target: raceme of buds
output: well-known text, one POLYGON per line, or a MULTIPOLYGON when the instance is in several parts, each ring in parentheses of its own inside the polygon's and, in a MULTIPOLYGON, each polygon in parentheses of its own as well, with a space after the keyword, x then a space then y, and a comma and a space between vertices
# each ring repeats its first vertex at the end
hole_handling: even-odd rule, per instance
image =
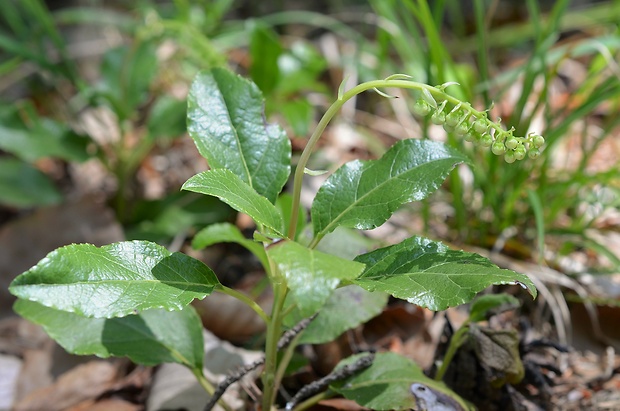
POLYGON ((488 119, 486 112, 479 112, 466 103, 459 103, 450 109, 447 108, 447 100, 442 101, 440 105, 429 103, 429 92, 423 97, 419 98, 412 109, 415 114, 421 117, 431 116, 431 122, 436 125, 442 125, 446 132, 454 133, 468 141, 486 148, 490 147, 492 153, 499 156, 503 155, 506 162, 511 163, 528 157, 532 160, 540 156, 540 148, 546 143, 544 137, 535 133, 531 133, 524 137, 513 136, 514 129, 505 130, 499 122, 494 122, 488 119))

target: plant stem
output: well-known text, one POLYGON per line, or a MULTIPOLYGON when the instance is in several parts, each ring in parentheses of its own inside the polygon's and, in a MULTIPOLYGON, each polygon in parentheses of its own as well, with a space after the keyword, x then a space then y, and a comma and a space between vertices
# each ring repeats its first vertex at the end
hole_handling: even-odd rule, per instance
MULTIPOLYGON (((306 167, 310 156, 323 133, 329 123, 344 104, 353 97, 367 90, 390 87, 405 89, 420 90, 425 89, 432 94, 455 105, 459 104, 468 111, 470 115, 480 118, 487 114, 474 109, 467 103, 463 102, 440 89, 426 84, 408 80, 394 79, 385 79, 383 80, 375 80, 362 83, 345 92, 331 105, 323 116, 315 129, 301 155, 295 171, 294 178, 292 210, 288 234, 288 238, 294 239, 296 234, 296 222, 298 217, 301 191, 304 173, 306 167)), ((315 238, 312 243, 315 246, 324 234, 320 233, 315 233, 315 238)), ((501 132, 505 132, 500 125, 490 122, 490 126, 501 132)))
POLYGON ((240 292, 225 286, 221 285, 216 288, 215 290, 231 296, 243 302, 252 308, 265 322, 265 323, 269 324, 270 320, 269 316, 265 313, 263 309, 253 300, 251 298, 240 292))
POLYGON ((294 352, 297 345, 297 342, 302 334, 300 332, 290 343, 286 348, 281 358, 276 371, 275 378, 275 386, 279 386, 290 362, 294 352))
POLYGON ((443 361, 434 378, 437 381, 441 381, 447 370, 452 360, 458 349, 465 341, 467 332, 469 331, 469 327, 466 322, 452 337, 449 346, 443 361))
POLYGON ((277 390, 276 379, 278 342, 281 334, 282 317, 282 310, 287 292, 287 287, 284 281, 274 284, 274 299, 271 319, 267 324, 267 334, 265 352, 265 366, 262 377, 263 383, 263 411, 270 411, 274 402, 277 390))
POLYGON ((302 411, 309 408, 324 399, 330 398, 334 395, 334 391, 328 390, 317 394, 307 399, 295 407, 294 407, 292 411, 302 411))
MULTIPOLYGON (((207 380, 201 370, 197 369, 192 369, 192 371, 202 387, 211 395, 213 395, 215 391, 215 387, 207 380)), ((224 401, 221 398, 217 403, 226 411, 233 411, 231 407, 224 401)))

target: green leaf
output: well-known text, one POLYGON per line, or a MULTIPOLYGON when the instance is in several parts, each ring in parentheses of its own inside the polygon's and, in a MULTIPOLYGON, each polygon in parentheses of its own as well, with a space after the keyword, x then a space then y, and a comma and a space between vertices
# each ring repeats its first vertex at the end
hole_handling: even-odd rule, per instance
POLYGON ((281 236, 283 231, 284 224, 280 213, 274 205, 267 199, 258 193, 231 171, 226 169, 213 169, 193 176, 183 184, 182 189, 208 195, 214 196, 219 198, 236 210, 244 213, 251 217, 257 223, 266 226, 281 236))
POLYGON ((101 65, 101 81, 98 87, 101 95, 107 97, 112 104, 114 110, 122 121, 136 114, 136 110, 148 97, 148 92, 158 68, 155 45, 150 42, 141 42, 131 46, 124 45, 107 51, 101 65))
POLYGON ((235 243, 242 246, 254 254, 260 260, 264 267, 269 267, 269 265, 263 245, 253 240, 246 238, 237 227, 229 223, 221 223, 219 224, 213 224, 203 229, 196 234, 192 241, 192 247, 195 249, 202 249, 217 243, 235 243))
MULTIPOLYGON (((331 385, 331 389, 341 394, 346 398, 355 401, 362 406, 374 410, 394 410, 417 409, 415 398, 410 390, 413 383, 422 384, 435 392, 448 396, 465 410, 469 408, 462 399, 443 384, 426 377, 421 369, 409 359, 397 354, 388 352, 376 354, 373 364, 356 375, 344 381, 339 381, 331 385)), ((368 354, 360 354, 341 361, 337 368, 355 362, 359 357, 368 354)))
POLYGON ((207 225, 232 220, 237 216, 237 212, 217 198, 187 191, 177 191, 157 200, 145 200, 134 202, 131 210, 131 214, 124 223, 126 240, 147 240, 161 244, 169 242, 182 231, 191 231, 199 229, 207 225))
POLYGON ((264 24, 253 22, 254 26, 250 36, 250 43, 249 48, 251 60, 250 73, 252 79, 255 83, 266 95, 273 91, 279 80, 279 74, 278 59, 282 52, 282 48, 280 44, 278 36, 272 28, 264 24))
MULTIPOLYGON (((283 217, 284 223, 284 232, 288 232, 292 216, 293 197, 287 193, 282 193, 278 198, 276 202, 276 207, 280 212, 283 217)), ((296 225, 296 233, 299 235, 303 230, 307 223, 307 210, 302 206, 304 205, 299 204, 298 209, 298 213, 296 225)))
POLYGON ((477 254, 451 250, 442 243, 419 237, 412 237, 398 244, 380 249, 359 256, 354 260, 366 264, 366 271, 354 282, 371 292, 377 290, 387 292, 398 298, 405 299, 414 304, 438 311, 471 301, 477 293, 491 285, 500 284, 518 284, 527 289, 532 296, 536 297, 536 289, 528 277, 510 270, 500 269, 485 258, 477 254))
POLYGON ((62 202, 62 196, 50 179, 42 172, 28 164, 13 158, 0 158, 0 203, 15 207, 27 207, 56 204, 62 202))
MULTIPOLYGON (((25 161, 32 162, 45 157, 51 157, 80 162, 88 159, 87 148, 89 139, 76 133, 63 124, 44 118, 37 118, 33 125, 27 127, 21 119, 10 118, 0 125, 0 149, 13 154, 25 161)), ((20 115, 16 111, 12 117, 20 115)))
POLYGON ((263 98, 257 86, 227 70, 215 68, 198 74, 192 84, 188 98, 188 132, 195 142, 201 155, 207 159, 212 169, 224 168, 231 171, 247 184, 273 203, 288 179, 290 172, 291 146, 286 134, 279 126, 266 124, 263 114, 263 98))
MULTIPOLYGON (((381 313, 387 302, 388 294, 376 292, 372 293, 354 285, 349 285, 335 290, 329 298, 317 316, 304 331, 299 342, 303 344, 320 344, 334 340, 344 332, 366 322, 381 313)), ((295 324, 303 318, 301 316, 293 321, 288 319, 287 323, 295 324)))
POLYGON ((456 164, 467 162, 467 158, 457 151, 441 143, 425 140, 408 139, 396 143, 380 159, 372 161, 355 160, 344 165, 328 178, 319 190, 314 200, 311 211, 315 237, 319 239, 339 226, 361 229, 373 229, 384 223, 398 207, 405 203, 423 199, 437 189, 456 164))
POLYGON ((127 357, 136 363, 151 366, 167 362, 177 362, 195 369, 202 369, 203 351, 202 325, 200 319, 193 308, 189 306, 180 311, 168 311, 160 309, 148 310, 135 315, 112 319, 83 317, 77 314, 46 307, 36 302, 19 299, 14 305, 15 312, 25 318, 44 327, 42 328, 69 353, 80 355, 94 355, 104 358, 111 356, 127 357))
POLYGON ((283 240, 268 247, 267 253, 275 263, 280 273, 285 279, 290 290, 290 295, 299 310, 302 317, 311 316, 323 306, 337 286, 344 280, 350 281, 357 277, 364 268, 363 264, 348 260, 307 248, 295 242, 283 240))
POLYGON ((126 316, 135 312, 155 308, 179 310, 196 298, 201 299, 210 294, 219 283, 215 275, 204 263, 181 253, 171 253, 161 246, 145 241, 130 241, 111 244, 100 248, 89 244, 76 244, 62 247, 50 253, 34 267, 19 276, 11 283, 9 291, 17 297, 41 303, 46 306, 88 317, 106 318, 126 316))
POLYGON ((293 132, 297 136, 304 137, 309 135, 310 129, 314 116, 314 107, 306 100, 293 100, 291 101, 287 101, 278 105, 279 111, 284 117, 286 121, 290 126, 293 132))
POLYGON ((167 138, 172 139, 182 136, 186 130, 186 102, 182 100, 178 100, 169 96, 162 95, 155 102, 149 114, 147 126, 149 133, 149 137, 152 139, 167 138))
POLYGON ((325 236, 321 242, 317 245, 316 249, 334 255, 350 260, 353 260, 356 256, 374 249, 383 244, 376 240, 364 235, 362 231, 342 227, 338 227, 337 229, 325 236))
POLYGON ((513 296, 505 293, 501 293, 499 294, 490 294, 481 296, 477 298, 472 302, 470 311, 469 320, 471 322, 475 322, 485 320, 489 311, 490 311, 501 306, 505 306, 515 308, 519 306, 519 300, 513 296))

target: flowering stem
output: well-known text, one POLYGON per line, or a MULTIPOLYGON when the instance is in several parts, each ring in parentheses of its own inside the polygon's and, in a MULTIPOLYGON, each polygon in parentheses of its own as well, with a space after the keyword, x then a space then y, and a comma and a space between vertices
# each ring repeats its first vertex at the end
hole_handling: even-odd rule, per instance
MULTIPOLYGON (((428 110, 444 115, 443 110, 448 102, 453 108, 448 117, 454 113, 457 118, 448 119, 454 122, 453 127, 465 127, 464 134, 470 131, 469 118, 473 117, 477 120, 474 128, 479 135, 485 135, 486 141, 485 148, 493 144, 493 152, 497 155, 505 154, 506 162, 512 162, 517 159, 521 159, 526 154, 522 143, 527 142, 531 148, 530 156, 534 158, 538 156, 538 149, 545 142, 541 136, 530 135, 526 137, 513 137, 513 130, 506 131, 499 122, 493 122, 488 119, 486 111, 479 111, 473 108, 470 104, 448 94, 444 90, 449 84, 436 87, 413 81, 403 79, 404 75, 395 75, 382 80, 375 80, 362 83, 345 92, 339 94, 338 99, 328 108, 315 129, 301 155, 294 174, 293 197, 291 217, 288 233, 288 238, 295 240, 302 183, 305 169, 309 159, 318 141, 329 123, 344 104, 353 97, 367 90, 374 89, 382 95, 386 95, 377 89, 389 87, 417 90, 421 91, 421 103, 429 105, 428 110), (506 149, 503 142, 511 140, 510 146, 506 149), (515 154, 515 148, 521 151, 518 158, 515 154), (478 131, 481 126, 483 131, 478 131), (438 106, 437 101, 442 102, 438 106), (495 137, 495 143, 491 140, 495 137)), ((312 243, 311 248, 315 246, 320 239, 315 239, 312 243)))
POLYGON ((302 153, 296 168, 294 178, 293 199, 291 219, 291 223, 289 227, 288 237, 291 239, 295 238, 300 200, 301 189, 305 167, 318 141, 329 123, 344 104, 354 96, 370 89, 378 88, 391 87, 413 89, 419 89, 426 88, 432 93, 442 93, 442 98, 451 99, 458 103, 456 98, 451 97, 435 88, 422 83, 403 80, 373 80, 356 86, 341 95, 328 109, 319 122, 302 153))
MULTIPOLYGON (((382 80, 375 80, 362 83, 345 92, 331 105, 323 116, 315 129, 302 153, 296 168, 294 178, 293 199, 291 221, 289 228, 288 237, 291 239, 295 239, 302 182, 305 168, 317 142, 320 138, 329 123, 345 103, 353 97, 367 90, 390 87, 405 89, 422 90, 426 90, 443 101, 447 101, 455 105, 460 105, 464 108, 472 115, 478 118, 485 116, 485 113, 473 109, 469 104, 465 104, 456 98, 447 94, 441 89, 421 83, 408 80, 396 79, 386 79, 382 80)), ((496 129, 502 130, 499 124, 496 129)))

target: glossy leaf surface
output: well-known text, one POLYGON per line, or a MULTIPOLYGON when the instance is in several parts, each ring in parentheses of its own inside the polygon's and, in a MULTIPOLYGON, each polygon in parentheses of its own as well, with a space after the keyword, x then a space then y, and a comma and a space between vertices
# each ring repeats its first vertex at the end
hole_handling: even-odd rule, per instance
POLYGON ((314 200, 311 211, 315 237, 321 238, 339 226, 361 229, 373 229, 384 223, 398 207, 407 202, 422 200, 437 189, 453 168, 460 163, 467 162, 467 158, 457 151, 443 144, 427 140, 418 140, 408 139, 396 143, 379 160, 365 161, 356 160, 345 164, 326 180, 319 190, 314 200))
POLYGON ((179 310, 196 298, 201 299, 210 294, 219 283, 214 273, 202 262, 181 253, 171 253, 161 246, 145 241, 130 241, 112 244, 99 248, 89 244, 75 244, 60 248, 50 253, 34 267, 19 276, 11 283, 10 292, 20 298, 38 302, 45 306, 89 317, 106 318, 126 316, 135 312, 156 308, 179 310))
POLYGON ((277 125, 266 124, 263 112, 263 96, 255 84, 227 70, 216 68, 210 71, 203 71, 197 75, 191 87, 188 99, 188 132, 195 142, 201 155, 207 159, 212 169, 229 169, 244 182, 273 203, 287 180, 290 173, 291 146, 285 132, 277 125))
POLYGON ((302 318, 313 314, 322 307, 342 280, 351 281, 362 272, 364 265, 360 263, 344 259, 328 254, 307 248, 295 242, 284 240, 267 247, 267 254, 272 258, 281 274, 285 279, 290 290, 290 295, 300 311, 302 318))
POLYGON ((280 213, 275 206, 264 197, 258 193, 230 170, 222 169, 212 169, 193 176, 183 184, 182 189, 217 197, 236 210, 246 214, 252 218, 256 223, 264 225, 280 235, 282 234, 284 224, 280 213))
POLYGON ((35 302, 19 299, 14 306, 14 310, 23 317, 39 325, 69 353, 80 355, 94 355, 104 358, 112 356, 127 357, 137 363, 150 366, 168 362, 177 362, 193 368, 202 369, 203 349, 202 324, 194 309, 189 306, 180 311, 169 311, 158 309, 144 311, 136 315, 110 319, 85 317, 73 313, 52 309, 35 302))
POLYGON ((366 271, 354 282, 370 291, 385 291, 398 298, 404 299, 414 304, 438 311, 471 301, 477 293, 491 285, 510 284, 520 284, 536 297, 536 289, 528 277, 510 270, 501 269, 485 258, 477 254, 451 250, 442 243, 419 237, 412 237, 398 244, 380 249, 358 256, 355 260, 366 264, 366 271))
MULTIPOLYGON (((397 354, 388 352, 377 354, 371 366, 349 379, 332 384, 330 388, 348 399, 353 400, 364 407, 374 410, 394 410, 417 409, 415 398, 410 390, 412 383, 422 384, 438 393, 448 396, 458 403, 463 409, 467 409, 465 402, 442 383, 437 382, 425 376, 422 370, 412 360, 397 354)), ((361 356, 366 355, 365 353, 342 360, 338 367, 355 362, 361 356)))

